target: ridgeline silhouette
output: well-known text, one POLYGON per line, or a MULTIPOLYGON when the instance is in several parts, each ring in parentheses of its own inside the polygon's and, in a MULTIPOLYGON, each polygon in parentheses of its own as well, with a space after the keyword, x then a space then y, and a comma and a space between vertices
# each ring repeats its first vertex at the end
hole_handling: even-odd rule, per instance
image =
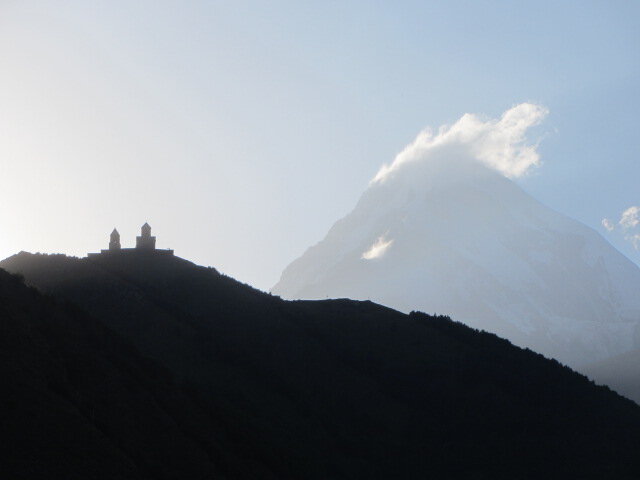
POLYGON ((0 286, 3 364, 1 381, 10 388, 2 397, 2 473, 13 478, 226 478, 231 479, 424 478, 638 478, 640 474, 640 407, 554 361, 487 333, 479 332, 444 317, 414 312, 408 315, 368 302, 347 300, 287 301, 249 287, 217 272, 171 255, 152 255, 134 249, 123 254, 101 254, 82 259, 22 252, 0 263, 1 268, 20 274, 31 288, 0 270, 0 286))

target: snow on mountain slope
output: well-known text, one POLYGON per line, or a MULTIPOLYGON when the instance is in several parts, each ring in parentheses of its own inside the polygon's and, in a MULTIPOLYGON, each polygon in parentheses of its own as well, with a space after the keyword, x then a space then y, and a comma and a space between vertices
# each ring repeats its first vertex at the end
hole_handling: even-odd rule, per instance
POLYGON ((351 213, 334 224, 324 239, 288 266, 272 291, 282 297, 313 299, 340 297, 368 299, 405 311, 418 310, 447 314, 474 327, 492 331, 515 342, 575 366, 584 364, 632 349, 638 342, 640 319, 640 269, 593 230, 546 207, 526 193, 506 176, 517 177, 539 162, 535 148, 524 144, 524 132, 544 116, 544 110, 526 103, 506 112, 500 120, 481 121, 468 114, 451 127, 442 127, 437 135, 424 133, 388 166, 382 168, 351 213))

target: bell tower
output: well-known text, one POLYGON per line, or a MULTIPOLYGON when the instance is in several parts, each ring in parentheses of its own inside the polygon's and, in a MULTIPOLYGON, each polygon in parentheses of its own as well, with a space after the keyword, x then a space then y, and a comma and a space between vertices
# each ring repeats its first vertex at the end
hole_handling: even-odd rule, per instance
POLYGON ((156 238, 157 237, 151 236, 151 228, 147 222, 141 228, 141 235, 136 237, 136 249, 145 250, 155 250, 156 238))
POLYGON ((121 250, 120 235, 115 227, 110 236, 109 249, 111 251, 116 251, 121 250))

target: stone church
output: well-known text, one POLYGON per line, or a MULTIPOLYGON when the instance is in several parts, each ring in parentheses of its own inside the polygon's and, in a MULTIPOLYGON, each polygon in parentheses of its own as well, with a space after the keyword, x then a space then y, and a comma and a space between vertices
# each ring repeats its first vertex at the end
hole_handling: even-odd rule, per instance
POLYGON ((141 235, 136 237, 136 248, 121 248, 120 235, 116 228, 111 232, 108 249, 103 250, 99 253, 89 253, 88 256, 93 257, 104 255, 142 253, 162 255, 173 255, 175 251, 168 249, 156 249, 156 237, 151 235, 151 226, 146 222, 141 228, 141 235))

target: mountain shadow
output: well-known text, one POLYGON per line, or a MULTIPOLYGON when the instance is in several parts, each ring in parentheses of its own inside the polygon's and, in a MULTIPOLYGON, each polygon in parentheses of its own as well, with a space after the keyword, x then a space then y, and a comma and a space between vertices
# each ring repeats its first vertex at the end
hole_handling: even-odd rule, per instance
MULTIPOLYGON (((128 424, 120 430, 122 439, 130 429, 141 446, 151 437, 143 470, 149 478, 209 478, 219 472, 227 478, 325 479, 330 478, 638 478, 640 474, 640 407, 563 366, 529 350, 523 350, 494 335, 473 330, 446 317, 414 313, 407 315, 372 303, 348 300, 286 301, 251 288, 217 272, 176 257, 148 254, 108 255, 85 259, 22 253, 0 263, 1 267, 24 276, 26 282, 61 302, 73 302, 74 323, 49 320, 42 337, 58 339, 51 351, 81 349, 88 360, 68 365, 94 364, 112 341, 108 350, 120 378, 129 387, 115 396, 95 396, 113 412, 132 401, 132 412, 144 405, 161 405, 165 395, 176 402, 164 408, 177 434, 165 431, 161 424, 128 424), (165 463, 180 471, 180 462, 158 442, 167 435, 177 451, 195 455, 190 471, 179 475, 165 474, 165 463), (96 331, 90 338, 78 337, 78 329, 91 327, 96 331)), ((97 392, 112 390, 107 374, 88 370, 84 376, 97 392)), ((14 378, 39 378, 51 362, 43 361, 27 369, 10 370, 14 378)), ((44 433, 40 444, 20 444, 19 451, 33 459, 51 447, 44 433)), ((121 465, 136 469, 137 449, 114 449, 121 465)), ((69 442, 57 457, 73 464, 78 445, 69 442)), ((11 287, 33 297, 25 305, 53 302, 20 285, 11 287)), ((6 361, 23 356, 21 344, 13 342, 6 361)), ((32 410, 47 410, 48 396, 38 403, 24 401, 32 410)), ((119 418, 114 414, 99 423, 105 431, 119 418)), ((13 319, 16 324, 32 322, 32 312, 13 319)), ((6 445, 15 433, 0 433, 6 445)), ((30 435, 39 435, 35 424, 30 435)), ((64 418, 56 426, 64 429, 64 418)))

